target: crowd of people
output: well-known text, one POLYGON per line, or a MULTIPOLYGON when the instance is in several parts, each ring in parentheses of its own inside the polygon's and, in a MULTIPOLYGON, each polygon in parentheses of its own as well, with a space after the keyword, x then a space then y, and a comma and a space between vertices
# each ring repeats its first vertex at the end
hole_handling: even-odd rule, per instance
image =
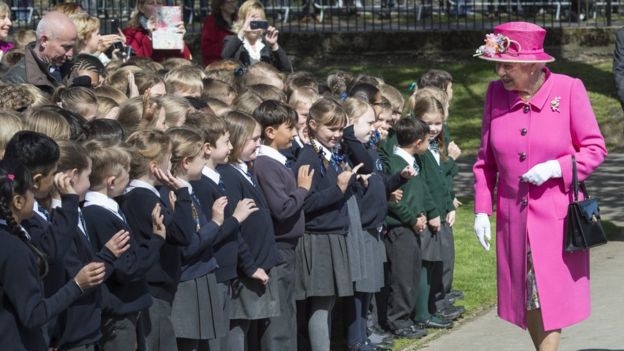
MULTIPOLYGON (((461 151, 452 140, 447 123, 453 92, 451 74, 433 68, 421 76, 406 102, 404 93, 375 76, 336 71, 321 80, 309 72, 295 71, 278 41, 277 29, 249 29, 250 21, 265 18, 261 3, 255 0, 243 3, 233 24, 236 34, 222 37, 221 59, 206 55, 206 67, 191 62, 188 49, 168 51, 152 49, 148 14, 156 4, 151 0, 139 0, 131 25, 118 33, 100 37, 98 20, 71 4, 62 4, 42 18, 35 32, 20 31, 9 37, 10 10, 0 2, 0 42, 4 54, 0 90, 0 272, 0 345, 10 345, 13 350, 318 350, 330 350, 331 343, 342 339, 349 350, 390 349, 395 337, 418 339, 430 328, 451 328, 465 310, 453 303, 464 295, 453 288, 454 251, 453 230, 459 205, 452 185, 461 151), (343 330, 332 336, 332 319, 341 317, 343 330), (114 45, 120 41, 132 50, 114 45)), ((216 25, 233 19, 229 0, 212 7, 221 9, 216 25)))

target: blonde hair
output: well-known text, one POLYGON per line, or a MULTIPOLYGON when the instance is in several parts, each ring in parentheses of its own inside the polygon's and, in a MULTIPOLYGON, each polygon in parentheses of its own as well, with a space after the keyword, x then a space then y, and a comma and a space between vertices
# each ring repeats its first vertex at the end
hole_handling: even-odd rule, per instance
POLYGON ((210 98, 215 99, 222 100, 225 104, 225 97, 230 94, 236 96, 236 92, 234 88, 230 85, 225 82, 215 79, 210 78, 206 78, 202 80, 203 85, 202 100, 206 100, 210 98))
POLYGON ((24 117, 25 129, 45 134, 56 141, 63 140, 69 140, 71 135, 71 128, 69 123, 64 116, 59 113, 56 106, 43 106, 29 110, 24 117))
POLYGON ((187 99, 182 97, 176 96, 167 95, 159 98, 160 102, 165 110, 165 121, 168 126, 179 126, 183 124, 185 120, 187 115, 192 108, 192 106, 187 99))
POLYGON ((92 34, 99 31, 100 27, 100 21, 97 17, 91 16, 86 13, 81 13, 73 15, 69 17, 74 24, 75 25, 77 34, 75 48, 78 53, 84 49, 92 34))
POLYGON ((253 92, 260 97, 262 101, 275 100, 286 103, 286 95, 283 91, 272 85, 264 84, 257 84, 249 87, 248 89, 253 92))
POLYGON ((8 110, 0 109, 0 125, 2 125, 2 128, 0 128, 0 158, 3 158, 5 148, 8 141, 12 138, 14 134, 23 129, 23 124, 22 120, 18 114, 13 111, 8 110))
POLYGON ((78 15, 76 14, 86 13, 80 4, 69 2, 65 2, 55 5, 52 11, 57 11, 62 13, 66 15, 67 16, 78 15))
POLYGON ((434 87, 427 87, 416 90, 408 99, 407 108, 409 113, 416 117, 421 116, 415 114, 416 102, 418 99, 426 97, 431 97, 439 101, 443 108, 443 116, 445 119, 448 111, 448 96, 445 91, 434 87))
POLYGON ((264 62, 260 62, 248 67, 247 72, 242 76, 240 80, 242 85, 238 88, 247 87, 252 86, 258 84, 268 84, 272 80, 277 80, 284 81, 284 75, 271 64, 264 62))
POLYGON ((251 137, 255 128, 258 123, 251 115, 241 112, 233 111, 226 114, 225 118, 230 136, 230 140, 233 147, 230 154, 229 163, 236 163, 240 162, 240 155, 246 143, 251 137))
POLYGON ((30 84, 20 84, 16 85, 8 85, 0 86, 0 96, 3 96, 0 100, 0 108, 9 109, 17 111, 22 111, 28 108, 36 107, 49 102, 48 98, 36 87, 30 84))
POLYGON ((96 88, 95 87, 95 92, 98 99, 101 97, 109 98, 113 100, 119 105, 128 99, 125 93, 111 86, 101 86, 96 88))
POLYGON ((162 5, 164 1, 158 0, 137 0, 136 5, 132 12, 131 17, 127 24, 130 28, 131 27, 137 28, 141 26, 140 22, 140 18, 143 14, 139 8, 143 6, 149 1, 150 1, 157 5, 162 5))
POLYGON ((209 98, 205 99, 205 101, 210 108, 217 116, 221 116, 228 112, 232 111, 232 110, 229 105, 228 105, 224 102, 218 99, 214 98, 209 98))
POLYGON ((136 66, 123 66, 117 70, 107 76, 105 80, 105 86, 109 86, 116 89, 125 94, 128 95, 128 73, 132 72, 135 76, 136 81, 136 74, 142 71, 142 69, 136 66))
POLYGON ((143 109, 143 98, 139 96, 127 100, 119 106, 118 118, 117 119, 122 126, 127 135, 130 134, 136 130, 140 121, 142 117, 143 109))
POLYGON ((171 173, 175 176, 179 174, 181 163, 186 158, 192 159, 203 153, 204 144, 204 140, 202 136, 196 132, 187 128, 172 128, 165 133, 171 138, 171 173))
POLYGON ((347 98, 342 105, 349 119, 349 122, 352 123, 357 120, 363 115, 370 109, 373 109, 368 103, 360 99, 354 98, 347 98))
POLYGON ((296 109, 299 104, 308 104, 312 105, 315 101, 319 99, 319 95, 314 89, 307 87, 302 87, 296 89, 291 92, 288 102, 290 106, 296 109))
POLYGON ((164 70, 169 71, 173 70, 182 66, 190 65, 194 64, 192 62, 183 58, 177 57, 170 57, 161 62, 162 66, 163 66, 164 70))
POLYGON ((206 73, 206 77, 224 82, 234 87, 236 82, 235 70, 239 68, 240 64, 233 60, 229 59, 214 62, 206 66, 204 72, 206 73))
POLYGON ((381 93, 382 97, 386 98, 391 104, 393 110, 398 111, 402 111, 405 103, 405 99, 399 90, 392 86, 388 84, 381 84, 378 88, 381 93))
POLYGON ((88 88, 79 86, 73 87, 66 87, 62 86, 57 88, 53 97, 53 102, 60 105, 61 108, 65 109, 78 114, 86 118, 90 116, 86 116, 88 109, 97 106, 98 101, 94 91, 88 88))
POLYGON ((96 112, 97 118, 103 118, 114 108, 119 106, 116 101, 111 98, 102 96, 97 98, 97 108, 96 112))
POLYGON ((135 179, 145 175, 149 172, 149 162, 154 162, 161 164, 169 154, 171 150, 171 141, 168 135, 161 131, 153 130, 141 130, 133 133, 128 137, 127 142, 130 145, 132 158, 130 172, 130 178, 135 179))
POLYGON ((348 117, 345 111, 336 100, 325 98, 321 98, 312 105, 309 112, 309 116, 307 122, 308 132, 312 137, 314 134, 314 130, 310 127, 310 123, 313 119, 318 126, 338 126, 345 127, 348 121, 348 117))
POLYGON ((199 112, 192 112, 188 117, 184 126, 191 129, 196 130, 202 135, 204 142, 209 144, 213 148, 216 144, 217 140, 228 132, 228 126, 224 118, 199 112))
POLYGON ((176 68, 168 72, 165 76, 164 80, 167 87, 171 89, 173 94, 185 96, 194 96, 198 97, 201 96, 203 89, 203 84, 202 80, 205 76, 204 72, 198 67, 191 65, 184 65, 176 68))
MULTIPOLYGON (((443 103, 435 97, 429 92, 425 91, 425 89, 419 90, 414 94, 412 116, 415 118, 420 119, 427 114, 440 114, 444 122, 445 110, 443 103)), ((446 161, 446 148, 444 140, 444 134, 442 131, 436 138, 439 145, 439 151, 442 159, 446 161)), ((440 91, 442 91, 436 88, 430 88, 440 91)))
POLYGON ((255 93, 251 91, 246 91, 235 99, 232 106, 233 110, 237 111, 251 115, 256 108, 262 103, 262 99, 255 93))
POLYGON ((246 0, 240 7, 238 11, 238 15, 237 20, 232 26, 232 33, 238 33, 242 27, 245 22, 248 15, 253 11, 260 11, 260 16, 263 20, 267 18, 265 12, 264 7, 260 1, 256 0, 246 0))
POLYGON ((21 50, 23 53, 24 48, 30 43, 36 40, 36 32, 31 29, 26 29, 22 28, 13 34, 13 41, 16 50, 21 50))
POLYGON ((11 12, 11 11, 10 7, 5 3, 6 2, 0 1, 0 16, 4 15, 6 16, 10 16, 11 12))
POLYGON ((122 170, 130 171, 131 157, 127 149, 120 145, 109 145, 102 141, 93 139, 83 144, 87 150, 87 154, 92 162, 92 171, 89 178, 91 184, 90 188, 94 190, 100 190, 106 178, 111 176, 120 177, 122 170))

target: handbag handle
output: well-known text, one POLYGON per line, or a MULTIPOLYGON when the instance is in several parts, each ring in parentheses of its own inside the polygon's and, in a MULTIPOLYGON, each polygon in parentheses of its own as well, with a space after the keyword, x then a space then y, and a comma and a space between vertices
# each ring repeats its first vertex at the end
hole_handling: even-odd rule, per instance
POLYGON ((578 202, 578 198, 579 186, 580 186, 581 191, 583 194, 585 199, 589 199, 589 195, 584 181, 579 183, 578 181, 577 168, 575 155, 572 155, 573 178, 572 181, 573 188, 574 202, 578 202))

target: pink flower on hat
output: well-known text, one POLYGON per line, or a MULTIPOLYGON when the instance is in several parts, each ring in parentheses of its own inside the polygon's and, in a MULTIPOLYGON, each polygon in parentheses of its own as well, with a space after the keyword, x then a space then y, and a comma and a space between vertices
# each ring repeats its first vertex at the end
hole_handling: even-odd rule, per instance
POLYGON ((491 34, 487 34, 485 40, 484 39, 485 44, 480 46, 475 52, 474 56, 479 56, 484 55, 489 57, 493 56, 498 53, 505 53, 509 45, 509 39, 501 34, 489 33, 491 34))

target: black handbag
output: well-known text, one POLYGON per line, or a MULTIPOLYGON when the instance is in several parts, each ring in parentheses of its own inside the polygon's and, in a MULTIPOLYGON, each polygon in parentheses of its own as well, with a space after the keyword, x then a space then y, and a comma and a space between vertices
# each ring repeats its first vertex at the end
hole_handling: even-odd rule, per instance
POLYGON ((565 252, 574 252, 590 249, 588 248, 608 243, 600 221, 600 213, 597 199, 589 197, 586 187, 584 182, 578 182, 576 159, 572 155, 574 201, 569 204, 567 215, 565 220, 564 239, 564 248, 565 252), (582 201, 578 201, 578 196, 579 186, 586 199, 582 201))

